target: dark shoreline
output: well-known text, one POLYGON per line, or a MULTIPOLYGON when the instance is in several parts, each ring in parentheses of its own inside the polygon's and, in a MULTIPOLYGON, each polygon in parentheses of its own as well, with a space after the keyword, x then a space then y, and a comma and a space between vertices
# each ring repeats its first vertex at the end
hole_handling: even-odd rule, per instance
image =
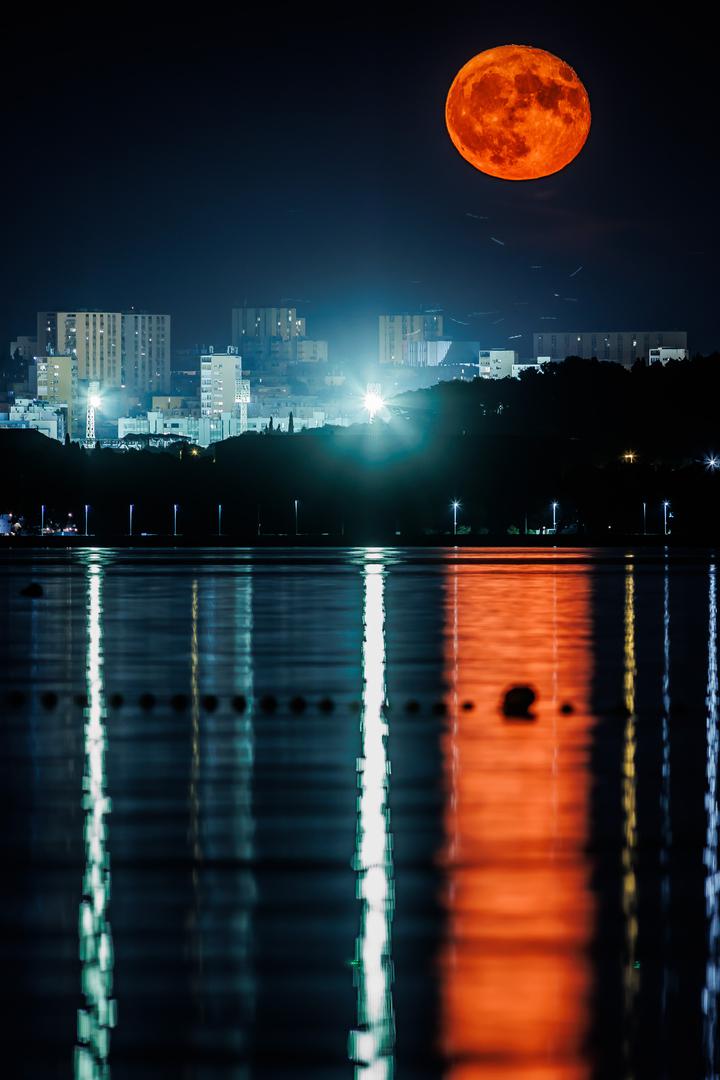
POLYGON ((454 537, 448 534, 423 535, 394 533, 385 535, 350 535, 304 534, 297 536, 284 534, 238 535, 195 534, 174 536, 163 534, 129 536, 120 534, 0 537, 0 554, 31 549, 57 550, 83 548, 174 549, 227 548, 295 548, 299 549, 364 547, 421 548, 443 548, 570 549, 585 548, 590 549, 628 547, 635 549, 669 550, 701 549, 707 552, 720 550, 720 542, 716 536, 675 536, 623 534, 603 535, 550 535, 464 534, 454 537))

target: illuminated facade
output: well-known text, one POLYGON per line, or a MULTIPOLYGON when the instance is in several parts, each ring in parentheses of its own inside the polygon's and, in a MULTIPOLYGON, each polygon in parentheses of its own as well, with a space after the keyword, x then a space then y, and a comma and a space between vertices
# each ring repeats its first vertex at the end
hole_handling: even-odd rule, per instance
POLYGON ((250 383, 242 378, 242 361, 237 349, 231 346, 223 353, 211 350, 201 357, 201 374, 200 395, 201 417, 234 416, 240 419, 240 432, 247 430, 247 406, 250 399, 250 383))
POLYGON ((499 379, 513 376, 515 367, 518 362, 518 353, 513 350, 504 350, 494 349, 492 350, 480 350, 478 357, 478 373, 481 378, 490 379, 499 379))
POLYGON ((439 314, 392 314, 379 316, 379 340, 378 359, 380 364, 394 364, 409 366, 414 356, 416 366, 428 366, 417 363, 418 351, 410 352, 410 345, 439 340, 443 335, 443 316, 439 314))
POLYGON ((685 348, 664 348, 658 347, 649 350, 648 361, 649 364, 659 363, 663 365, 672 360, 687 360, 689 351, 685 348))
POLYGON ((67 425, 66 416, 67 410, 64 404, 50 402, 36 399, 17 398, 14 403, 9 409, 7 420, 0 419, 0 427, 37 430, 43 435, 61 442, 64 441, 67 425))
POLYGON ((170 388, 171 320, 169 315, 125 312, 77 311, 73 312, 39 312, 37 316, 38 345, 41 355, 59 354, 77 356, 78 379, 97 381, 101 389, 123 387, 137 394, 168 392, 170 388))
POLYGON ((78 394, 78 369, 77 360, 73 355, 37 357, 37 395, 39 399, 55 404, 61 404, 66 407, 68 431, 72 432, 73 424, 73 410, 78 394))

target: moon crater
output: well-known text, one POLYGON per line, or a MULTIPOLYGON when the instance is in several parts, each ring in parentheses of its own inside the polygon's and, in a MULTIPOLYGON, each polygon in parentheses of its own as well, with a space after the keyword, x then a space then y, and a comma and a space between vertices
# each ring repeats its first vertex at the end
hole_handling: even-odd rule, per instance
POLYGON ((446 104, 446 123, 451 139, 461 155, 479 170, 496 177, 515 180, 534 179, 549 175, 565 167, 581 150, 589 133, 591 118, 588 95, 578 76, 568 64, 546 51, 528 46, 509 45, 490 49, 472 58, 458 73, 451 85, 446 104))

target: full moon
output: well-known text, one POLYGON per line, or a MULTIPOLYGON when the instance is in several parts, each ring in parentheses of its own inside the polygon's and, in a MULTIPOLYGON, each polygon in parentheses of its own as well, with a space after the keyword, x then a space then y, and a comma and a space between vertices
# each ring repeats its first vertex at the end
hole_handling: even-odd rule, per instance
POLYGON ((591 121, 589 97, 574 69, 553 54, 532 46, 507 45, 490 49, 475 56, 461 68, 450 87, 445 110, 447 128, 451 139, 460 154, 478 170, 495 177, 510 180, 531 180, 550 175, 562 169, 578 155, 588 137, 591 121))

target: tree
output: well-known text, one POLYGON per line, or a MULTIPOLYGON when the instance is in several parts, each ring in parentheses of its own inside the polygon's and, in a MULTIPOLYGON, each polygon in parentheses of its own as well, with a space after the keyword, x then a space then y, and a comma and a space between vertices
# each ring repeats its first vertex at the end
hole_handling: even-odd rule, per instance
POLYGON ((289 414, 288 425, 288 434, 294 434, 294 420, 292 410, 289 414))
POLYGON ((273 417, 271 416, 269 420, 268 431, 272 433, 274 430, 273 417))

